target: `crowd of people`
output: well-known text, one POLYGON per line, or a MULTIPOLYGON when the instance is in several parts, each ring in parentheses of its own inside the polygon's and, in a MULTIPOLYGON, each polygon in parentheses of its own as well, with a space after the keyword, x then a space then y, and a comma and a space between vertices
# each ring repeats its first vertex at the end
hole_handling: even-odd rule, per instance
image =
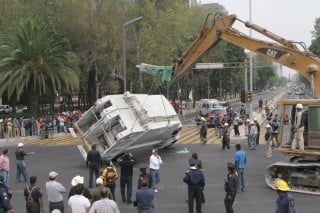
POLYGON ((16 138, 28 136, 41 136, 41 138, 49 137, 54 134, 61 133, 65 133, 69 131, 69 128, 73 127, 74 123, 79 120, 82 114, 80 111, 67 111, 69 112, 64 112, 56 114, 50 114, 36 118, 34 117, 29 118, 19 117, 7 117, 3 119, 0 119, 0 139, 7 138, 16 138))

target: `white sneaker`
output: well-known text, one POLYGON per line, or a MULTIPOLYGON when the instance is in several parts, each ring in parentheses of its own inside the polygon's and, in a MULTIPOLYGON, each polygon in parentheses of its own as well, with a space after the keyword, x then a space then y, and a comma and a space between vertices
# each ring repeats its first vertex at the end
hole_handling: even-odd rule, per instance
POLYGON ((158 192, 158 190, 156 189, 154 189, 154 192, 158 192))

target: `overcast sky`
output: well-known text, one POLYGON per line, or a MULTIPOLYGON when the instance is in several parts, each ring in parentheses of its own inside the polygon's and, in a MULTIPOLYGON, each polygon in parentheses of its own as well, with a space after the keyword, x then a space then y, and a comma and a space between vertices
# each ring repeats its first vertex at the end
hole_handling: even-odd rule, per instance
MULTIPOLYGON (((313 38, 311 32, 314 28, 315 19, 320 16, 319 10, 320 8, 320 0, 310 0, 304 1, 300 0, 251 0, 251 5, 252 23, 259 25, 276 34, 288 40, 301 41, 306 43, 307 47, 310 45, 313 38)), ((230 14, 236 14, 238 18, 247 21, 249 20, 249 4, 250 0, 201 0, 201 3, 218 3, 224 6, 229 13, 230 14)), ((236 25, 234 26, 244 33, 249 32, 247 28, 240 27, 240 25, 236 25)), ((253 36, 260 39, 265 38, 253 32, 253 36)))

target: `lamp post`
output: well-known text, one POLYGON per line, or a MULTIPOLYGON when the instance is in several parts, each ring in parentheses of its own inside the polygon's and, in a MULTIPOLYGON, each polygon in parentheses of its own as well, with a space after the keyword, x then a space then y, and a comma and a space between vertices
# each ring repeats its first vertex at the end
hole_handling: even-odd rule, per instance
MULTIPOLYGON (((253 81, 252 83, 253 79, 253 53, 254 52, 250 51, 250 90, 252 93, 253 89, 253 81)), ((249 22, 252 23, 252 7, 251 0, 249 0, 249 22)), ((250 101, 250 119, 254 119, 252 118, 253 114, 253 110, 252 101, 250 101)), ((252 37, 252 31, 251 27, 249 31, 250 37, 252 37)))
POLYGON ((133 23, 138 21, 142 19, 144 17, 140 16, 136 18, 128 21, 124 23, 123 22, 122 29, 122 33, 123 51, 123 82, 124 92, 126 92, 127 88, 127 81, 126 74, 127 70, 126 53, 126 44, 127 46, 126 37, 126 27, 133 23))

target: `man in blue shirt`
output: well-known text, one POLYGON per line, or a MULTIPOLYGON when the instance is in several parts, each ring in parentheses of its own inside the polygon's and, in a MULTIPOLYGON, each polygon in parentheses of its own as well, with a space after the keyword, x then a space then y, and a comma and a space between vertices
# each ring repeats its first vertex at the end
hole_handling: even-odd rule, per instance
POLYGON ((142 180, 141 181, 141 187, 136 193, 136 201, 134 202, 134 206, 136 206, 138 211, 138 213, 153 213, 154 211, 154 205, 153 201, 154 197, 154 193, 155 193, 153 189, 148 187, 149 183, 148 184, 148 180, 144 179, 142 180))
POLYGON ((288 192, 290 189, 286 181, 279 179, 276 183, 277 192, 279 196, 276 202, 276 213, 295 213, 294 203, 294 199, 293 196, 288 193, 288 192))
POLYGON ((235 167, 238 174, 238 178, 239 178, 237 186, 237 192, 244 191, 245 186, 244 177, 244 171, 246 164, 246 153, 242 150, 241 149, 241 145, 239 144, 235 144, 236 152, 234 156, 235 163, 235 167))

